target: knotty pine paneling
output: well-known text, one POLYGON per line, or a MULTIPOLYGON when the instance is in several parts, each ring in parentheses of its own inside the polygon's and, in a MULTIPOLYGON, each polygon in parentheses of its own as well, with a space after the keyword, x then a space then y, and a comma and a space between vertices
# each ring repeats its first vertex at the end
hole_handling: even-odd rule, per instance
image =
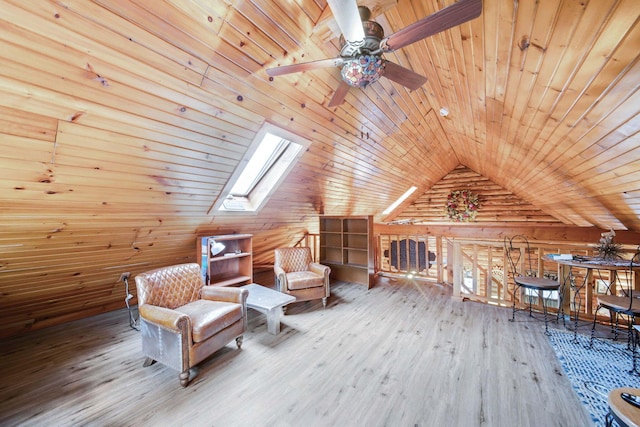
POLYGON ((394 219, 418 224, 434 222, 455 223, 446 216, 446 205, 447 197, 451 191, 460 190, 469 190, 478 196, 480 207, 474 222, 481 223, 491 222, 526 223, 550 223, 561 224, 559 220, 547 214, 537 207, 507 191, 479 174, 464 166, 458 166, 403 210, 394 219))
MULTIPOLYGON (((338 56, 340 42, 330 31, 332 15, 324 0, 231 1, 215 0, 100 0, 36 1, 0 0, 0 237, 0 335, 8 335, 122 307, 125 290, 117 281, 122 271, 139 272, 177 262, 194 261, 196 236, 237 232, 254 234, 255 264, 270 264, 274 247, 294 245, 306 232, 317 232, 317 215, 374 215, 377 221, 419 217, 426 223, 442 222, 443 202, 437 199, 457 185, 477 188, 485 203, 477 219, 481 223, 529 223, 640 231, 639 77, 640 13, 635 0, 540 2, 484 0, 481 17, 384 56, 427 77, 427 84, 412 92, 384 78, 365 89, 351 88, 342 106, 326 108, 340 80, 339 69, 332 68, 268 78, 265 68, 338 56), (222 215, 210 211, 262 124, 268 121, 312 141, 305 154, 261 212, 253 215, 222 215), (404 207, 383 218, 382 211, 413 184, 419 188, 404 207), (445 118, 438 113, 443 106, 451 112, 445 118)), ((370 2, 387 36, 454 1, 426 0, 370 2)))

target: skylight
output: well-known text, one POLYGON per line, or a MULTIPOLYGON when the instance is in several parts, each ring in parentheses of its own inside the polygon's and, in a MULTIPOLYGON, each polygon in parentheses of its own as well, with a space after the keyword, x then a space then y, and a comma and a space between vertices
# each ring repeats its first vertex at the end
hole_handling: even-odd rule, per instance
POLYGON ((247 197, 255 187, 257 183, 261 180, 274 164, 278 158, 287 148, 291 141, 289 141, 267 132, 242 173, 231 190, 230 195, 238 197, 247 197))
POLYGON ((229 181, 216 205, 217 211, 250 212, 258 211, 282 181, 309 144, 309 142, 284 130, 266 123, 256 136, 252 144, 229 181))
POLYGON ((384 211, 383 212, 384 216, 389 214, 404 201, 418 188, 415 186, 413 186, 409 189, 402 195, 384 211))

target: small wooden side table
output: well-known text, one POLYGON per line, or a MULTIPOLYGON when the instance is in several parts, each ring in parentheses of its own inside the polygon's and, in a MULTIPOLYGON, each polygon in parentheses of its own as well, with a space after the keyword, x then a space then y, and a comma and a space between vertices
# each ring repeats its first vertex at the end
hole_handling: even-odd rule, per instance
POLYGON ((640 427, 640 409, 622 399, 621 393, 625 392, 635 395, 640 395, 640 389, 634 388, 617 388, 610 391, 608 395, 608 405, 609 411, 606 417, 606 426, 611 426, 614 419, 620 427, 640 427))

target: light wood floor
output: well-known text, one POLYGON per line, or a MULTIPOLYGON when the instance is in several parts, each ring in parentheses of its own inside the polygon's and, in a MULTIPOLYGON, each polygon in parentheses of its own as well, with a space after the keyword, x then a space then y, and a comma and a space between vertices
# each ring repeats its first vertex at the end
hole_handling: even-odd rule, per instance
POLYGON ((37 332, 0 343, 0 425, 95 426, 373 426, 584 426, 593 425, 566 378, 546 338, 541 323, 520 314, 515 323, 508 322, 510 310, 476 303, 452 300, 448 289, 433 284, 383 283, 369 290, 360 285, 335 284, 326 310, 317 301, 290 305, 280 336, 267 334, 265 317, 250 309, 249 328, 241 351, 232 343, 199 366, 199 374, 186 389, 180 388, 177 372, 158 364, 143 369, 138 332, 130 329, 126 309, 37 332))

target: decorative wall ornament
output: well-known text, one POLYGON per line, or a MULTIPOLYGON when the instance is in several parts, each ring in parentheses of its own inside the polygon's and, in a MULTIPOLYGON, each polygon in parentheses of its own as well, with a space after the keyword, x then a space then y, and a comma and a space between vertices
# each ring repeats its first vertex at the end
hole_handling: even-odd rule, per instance
POLYGON ((446 212, 449 219, 459 222, 467 222, 475 220, 479 206, 478 196, 469 190, 454 190, 448 194, 446 204, 446 212))

